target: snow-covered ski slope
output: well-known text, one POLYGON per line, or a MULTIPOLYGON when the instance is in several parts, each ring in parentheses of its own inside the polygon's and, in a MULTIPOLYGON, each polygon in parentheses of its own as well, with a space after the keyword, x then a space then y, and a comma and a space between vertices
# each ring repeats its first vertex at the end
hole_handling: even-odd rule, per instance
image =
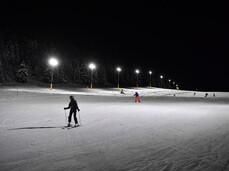
MULTIPOLYGON (((103 89, 93 88, 94 89, 87 88, 65 89, 54 89, 51 91, 47 88, 34 87, 26 88, 19 87, 13 88, 7 88, 5 89, 9 91, 20 92, 43 93, 50 94, 61 94, 82 95, 86 95, 107 96, 123 96, 120 92, 121 88, 107 88, 103 89)), ((185 91, 179 90, 179 91, 172 89, 164 89, 151 87, 148 87, 144 88, 123 88, 124 91, 126 96, 133 96, 133 94, 137 91, 142 96, 170 96, 179 95, 179 97, 199 97, 205 97, 205 93, 207 93, 210 95, 207 97, 213 97, 213 93, 215 93, 217 97, 229 97, 229 93, 227 92, 205 92, 189 91, 185 91), (194 96, 194 92, 195 93, 197 94, 194 96)))
POLYGON ((195 97, 192 91, 182 91, 154 88, 134 88, 124 89, 125 95, 120 95, 120 89, 113 88, 99 89, 85 89, 81 88, 73 89, 55 89, 51 91, 47 88, 33 87, 0 87, 0 170, 27 170, 31 171, 36 170, 83 170, 87 171, 130 170, 145 170, 162 171, 171 170, 175 171, 192 170, 220 171, 229 169, 229 93, 219 92, 215 92, 216 97, 213 97, 213 92, 208 92, 208 98, 204 97, 206 92, 196 92, 195 97), (74 95, 78 103, 81 110, 80 114, 83 126, 72 129, 61 129, 66 123, 65 111, 62 109, 67 106, 69 102, 69 95, 74 95), (142 103, 135 103, 133 95, 136 91, 140 94, 140 99, 142 103))

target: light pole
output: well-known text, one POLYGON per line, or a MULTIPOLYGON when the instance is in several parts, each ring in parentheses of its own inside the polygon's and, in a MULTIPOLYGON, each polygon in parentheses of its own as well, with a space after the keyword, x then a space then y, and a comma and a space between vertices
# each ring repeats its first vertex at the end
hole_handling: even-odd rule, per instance
POLYGON ((52 90, 53 84, 53 75, 54 67, 58 65, 58 62, 56 58, 50 58, 49 61, 49 63, 52 67, 52 74, 51 79, 50 90, 52 90))
POLYGON ((162 75, 160 76, 161 82, 161 89, 162 87, 162 82, 163 76, 162 75))
POLYGON ((176 84, 176 89, 179 90, 178 84, 176 84))
POLYGON ((119 73, 121 70, 120 66, 119 68, 118 66, 117 69, 116 68, 118 75, 118 81, 117 88, 119 88, 119 73))
POLYGON ((151 79, 152 71, 149 71, 150 77, 150 88, 151 86, 151 79))
POLYGON ((139 70, 137 68, 136 71, 135 70, 137 77, 137 89, 138 87, 138 78, 139 70))
POLYGON ((171 79, 167 80, 169 81, 169 88, 171 88, 171 79))
POLYGON ((90 87, 92 90, 93 86, 93 69, 97 68, 96 67, 95 64, 91 63, 90 65, 89 63, 89 67, 91 70, 91 83, 90 87))

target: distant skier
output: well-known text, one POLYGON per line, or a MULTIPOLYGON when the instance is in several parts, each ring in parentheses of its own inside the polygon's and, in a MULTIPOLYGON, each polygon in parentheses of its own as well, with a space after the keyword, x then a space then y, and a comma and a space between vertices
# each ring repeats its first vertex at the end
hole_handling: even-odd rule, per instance
POLYGON ((208 93, 206 93, 205 96, 206 98, 208 95, 208 93))
POLYGON ((136 101, 140 102, 139 95, 136 91, 134 95, 135 97, 135 102, 138 102, 136 101))
POLYGON ((69 127, 71 122, 72 114, 74 114, 73 117, 74 115, 75 126, 78 126, 78 121, 76 115, 76 110, 80 111, 80 110, 78 106, 77 102, 74 98, 73 96, 68 97, 70 98, 70 101, 69 106, 64 108, 65 109, 63 110, 70 109, 68 120, 68 127, 69 127))
POLYGON ((194 93, 194 97, 196 94, 197 93, 194 93))
POLYGON ((120 93, 122 94, 125 94, 122 88, 120 93))
POLYGON ((213 97, 215 97, 215 93, 213 93, 213 97))

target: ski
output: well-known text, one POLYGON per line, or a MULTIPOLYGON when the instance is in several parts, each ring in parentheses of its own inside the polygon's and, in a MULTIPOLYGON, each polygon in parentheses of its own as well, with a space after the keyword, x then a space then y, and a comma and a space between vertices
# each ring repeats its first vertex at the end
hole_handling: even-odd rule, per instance
POLYGON ((61 128, 63 129, 69 129, 76 128, 81 126, 83 125, 79 125, 75 126, 65 126, 61 128))
POLYGON ((79 125, 75 126, 68 127, 68 129, 71 129, 76 128, 81 126, 79 125))
POLYGON ((68 126, 63 126, 62 129, 64 129, 68 128, 68 126))
POLYGON ((69 128, 73 126, 70 124, 71 125, 63 126, 62 129, 64 129, 69 128))

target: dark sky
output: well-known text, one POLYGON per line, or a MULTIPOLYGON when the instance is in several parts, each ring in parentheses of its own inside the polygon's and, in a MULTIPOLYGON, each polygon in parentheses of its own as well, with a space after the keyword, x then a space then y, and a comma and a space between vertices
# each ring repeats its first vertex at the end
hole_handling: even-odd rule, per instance
POLYGON ((167 78, 175 79, 179 83, 181 88, 189 89, 229 91, 228 70, 229 42, 229 22, 227 5, 214 2, 203 3, 190 1, 191 2, 155 1, 79 1, 75 3, 69 1, 12 1, 8 0, 6 1, 1 1, 1 28, 6 27, 15 27, 15 29, 34 30, 45 36, 74 44, 80 44, 86 48, 99 54, 103 54, 103 58, 110 58, 122 66, 137 67, 141 69, 150 69, 154 71, 155 76, 162 74, 167 78))

